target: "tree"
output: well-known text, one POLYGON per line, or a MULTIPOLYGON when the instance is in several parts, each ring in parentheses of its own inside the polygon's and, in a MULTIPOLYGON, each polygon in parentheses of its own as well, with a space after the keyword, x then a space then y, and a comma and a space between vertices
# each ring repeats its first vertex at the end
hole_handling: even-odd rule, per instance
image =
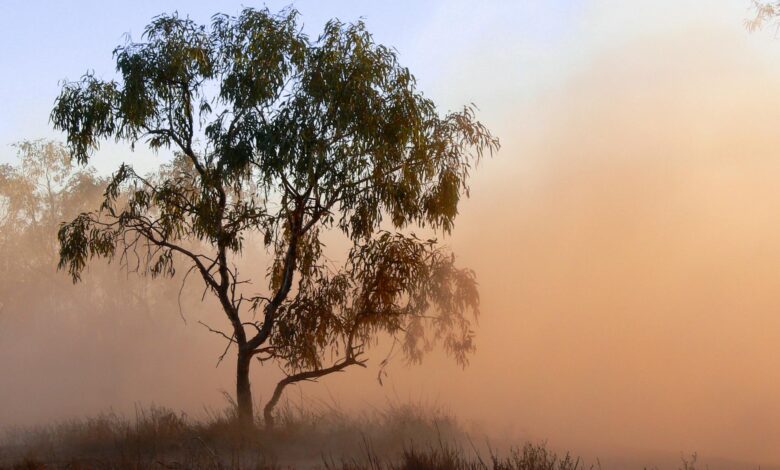
POLYGON ((296 11, 244 10, 238 16, 216 15, 208 27, 174 14, 157 16, 144 31, 142 42, 128 42, 114 51, 119 79, 103 81, 88 73, 77 82, 65 83, 52 111, 52 124, 65 132, 72 156, 86 163, 103 139, 145 143, 153 149, 172 148, 176 158, 159 173, 146 178, 124 163, 113 176, 100 209, 80 215, 59 230, 60 267, 68 270, 75 282, 91 257, 132 258, 151 275, 172 275, 180 263, 200 275, 210 293, 216 297, 231 327, 222 335, 237 349, 236 398, 239 421, 249 426, 253 421, 249 368, 253 357, 281 365, 287 373, 266 408, 266 424, 271 425, 273 407, 286 384, 318 377, 364 363, 364 349, 384 331, 399 338, 409 359, 417 362, 437 340, 463 365, 473 346, 470 318, 479 309, 476 281, 472 271, 455 267, 454 258, 433 240, 423 240, 400 232, 414 226, 450 233, 461 197, 468 192, 467 178, 474 161, 498 149, 498 140, 476 119, 472 107, 440 116, 433 102, 417 90, 413 74, 399 64, 394 51, 375 42, 362 23, 328 22, 319 38, 311 39, 299 30, 296 11), (267 270, 267 288, 260 290, 240 275, 234 263, 247 243, 262 243, 272 259, 267 270), (333 269, 324 254, 323 233, 340 231, 352 245, 343 268, 333 269))
POLYGON ((59 259, 57 236, 60 223, 101 204, 107 179, 71 161, 67 147, 59 142, 44 140, 33 140, 16 143, 17 158, 0 167, 0 356, 4 373, 15 378, 0 386, 0 401, 6 405, 0 412, 0 421, 19 419, 32 407, 51 410, 72 406, 77 397, 96 406, 109 406, 111 399, 124 394, 127 372, 117 365, 136 361, 144 355, 151 356, 156 347, 137 347, 140 334, 152 342, 159 337, 159 347, 168 349, 162 341, 171 338, 165 325, 175 322, 180 279, 155 279, 128 275, 107 262, 93 262, 81 285, 75 286, 55 268, 59 259), (57 382, 57 396, 33 405, 36 394, 29 391, 44 390, 57 382), (159 315, 169 311, 174 315, 159 315))
POLYGON ((749 31, 755 31, 760 29, 765 25, 767 21, 777 21, 780 16, 780 2, 775 1, 771 2, 753 0, 753 5, 755 16, 752 18, 745 21, 745 24, 749 31))
POLYGON ((50 286, 34 294, 38 303, 46 302, 50 308, 57 304, 54 264, 57 258, 57 247, 55 237, 59 221, 87 208, 88 203, 99 199, 101 182, 89 169, 78 170, 73 167, 66 147, 57 142, 44 140, 21 141, 16 144, 18 163, 0 165, 0 261, 0 296, 7 311, 32 310, 29 296, 22 296, 22 291, 31 293, 29 287, 33 284, 50 286))

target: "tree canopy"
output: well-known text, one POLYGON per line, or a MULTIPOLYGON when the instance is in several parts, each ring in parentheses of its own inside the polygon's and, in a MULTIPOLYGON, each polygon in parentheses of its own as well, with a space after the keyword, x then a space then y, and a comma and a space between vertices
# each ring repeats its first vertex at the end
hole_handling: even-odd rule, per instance
POLYGON ((229 341, 237 346, 237 401, 242 419, 252 419, 248 369, 252 357, 281 364, 289 376, 277 386, 276 400, 287 383, 317 377, 364 361, 360 356, 381 331, 398 337, 409 360, 418 361, 438 339, 460 364, 474 348, 470 319, 479 310, 475 273, 456 267, 454 257, 434 240, 423 240, 403 231, 419 226, 448 234, 452 230, 460 199, 468 193, 468 176, 476 161, 499 148, 498 140, 476 119, 473 105, 444 115, 417 88, 413 74, 399 63, 396 51, 375 42, 363 23, 327 22, 321 35, 312 39, 301 31, 296 10, 244 9, 238 16, 216 15, 208 26, 175 14, 157 16, 145 30, 141 42, 130 41, 114 50, 118 78, 104 81, 91 74, 64 84, 50 117, 55 127, 65 132, 71 155, 81 163, 88 162, 105 138, 173 150, 175 158, 154 175, 141 175, 123 163, 109 182, 101 208, 81 214, 59 230, 60 264, 76 281, 92 257, 120 257, 153 275, 172 275, 179 264, 198 273, 221 306, 230 324, 229 341), (265 286, 256 286, 240 276, 235 263, 246 243, 261 243, 271 256, 265 286), (323 233, 336 230, 353 244, 343 267, 335 267, 324 254, 323 233))
POLYGON ((765 1, 753 0, 753 4, 755 16, 746 20, 745 24, 748 29, 752 31, 760 29, 768 22, 775 22, 776 27, 777 25, 778 17, 780 17, 780 2, 774 1, 769 2, 765 1))

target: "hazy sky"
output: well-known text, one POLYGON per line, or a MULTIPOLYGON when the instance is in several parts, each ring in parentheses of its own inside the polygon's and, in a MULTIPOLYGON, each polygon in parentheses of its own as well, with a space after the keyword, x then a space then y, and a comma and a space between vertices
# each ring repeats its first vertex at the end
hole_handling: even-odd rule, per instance
MULTIPOLYGON (((561 447, 602 451, 682 451, 780 464, 780 248, 780 136, 777 131, 780 120, 780 40, 769 31, 749 34, 742 23, 751 14, 748 0, 532 1, 300 1, 292 3, 301 11, 306 30, 314 35, 330 16, 352 21, 362 16, 379 42, 395 46, 419 81, 421 89, 448 110, 473 101, 481 110, 480 117, 503 141, 499 157, 481 164, 449 244, 479 275, 483 300, 476 355, 466 372, 437 357, 414 369, 394 365, 388 385, 381 389, 375 382, 376 369, 350 372, 350 380, 325 381, 306 390, 326 390, 355 403, 381 402, 386 395, 439 400, 472 422, 508 435, 547 439, 561 447)), ((89 68, 105 78, 113 74, 111 51, 128 32, 136 39, 152 15, 177 9, 205 22, 216 10, 237 13, 242 2, 190 2, 165 0, 124 2, 45 2, 5 0, 0 6, 0 69, 5 73, 0 91, 0 161, 11 161, 13 140, 57 135, 49 130, 48 115, 62 78, 76 79, 89 68)), ((188 383, 187 406, 219 400, 218 388, 230 388, 230 369, 205 379, 197 362, 188 361, 178 375, 169 373, 181 364, 171 359, 145 366, 160 384, 155 393, 136 386, 121 394, 122 400, 152 400, 176 407, 177 383, 188 383)), ((123 159, 151 169, 156 158, 109 144, 93 162, 102 171, 110 171, 123 159)), ((270 383, 256 370, 253 380, 261 396, 270 383)), ((287 2, 268 2, 273 10, 287 2)))

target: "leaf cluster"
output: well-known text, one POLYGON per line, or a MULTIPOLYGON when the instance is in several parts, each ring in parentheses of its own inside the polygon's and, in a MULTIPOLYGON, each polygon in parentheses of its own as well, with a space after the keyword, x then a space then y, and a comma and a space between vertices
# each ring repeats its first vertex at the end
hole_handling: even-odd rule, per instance
POLYGON ((228 337, 245 353, 281 360, 291 370, 321 367, 326 349, 354 356, 381 331, 402 336, 403 349, 409 359, 419 361, 430 342, 424 331, 430 330, 462 364, 474 346, 466 312, 477 312, 478 298, 474 273, 454 267, 454 258, 433 241, 395 233, 414 225, 450 233, 473 166, 486 153, 496 152, 500 143, 476 117, 473 105, 444 115, 417 88, 414 76, 398 62, 396 51, 375 42, 363 23, 328 22, 316 39, 302 34, 294 8, 276 12, 247 8, 237 16, 215 15, 208 26, 177 14, 157 16, 145 30, 140 42, 128 41, 114 50, 118 78, 104 81, 89 73, 76 82, 65 82, 50 117, 55 128, 65 132, 71 156, 84 164, 106 139, 173 150, 176 158, 153 175, 140 175, 124 163, 109 181, 101 208, 80 215, 59 229, 60 264, 76 281, 92 257, 118 257, 153 275, 173 275, 178 262, 199 273, 207 288, 218 298, 234 330, 228 337), (271 255, 266 290, 249 293, 233 262, 248 241, 260 238, 271 255), (343 269, 328 269, 320 235, 334 229, 344 234, 353 245, 343 269), (246 307, 262 311, 261 321, 245 322, 246 307))

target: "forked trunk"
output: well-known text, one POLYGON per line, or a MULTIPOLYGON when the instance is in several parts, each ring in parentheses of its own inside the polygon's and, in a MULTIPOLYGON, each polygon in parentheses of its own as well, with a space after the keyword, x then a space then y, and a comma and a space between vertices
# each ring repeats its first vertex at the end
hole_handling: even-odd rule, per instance
POLYGON ((253 404, 251 390, 251 385, 249 379, 249 372, 251 360, 251 354, 246 353, 239 350, 237 364, 236 389, 236 398, 238 419, 241 426, 246 429, 250 429, 254 425, 253 408, 253 404))

